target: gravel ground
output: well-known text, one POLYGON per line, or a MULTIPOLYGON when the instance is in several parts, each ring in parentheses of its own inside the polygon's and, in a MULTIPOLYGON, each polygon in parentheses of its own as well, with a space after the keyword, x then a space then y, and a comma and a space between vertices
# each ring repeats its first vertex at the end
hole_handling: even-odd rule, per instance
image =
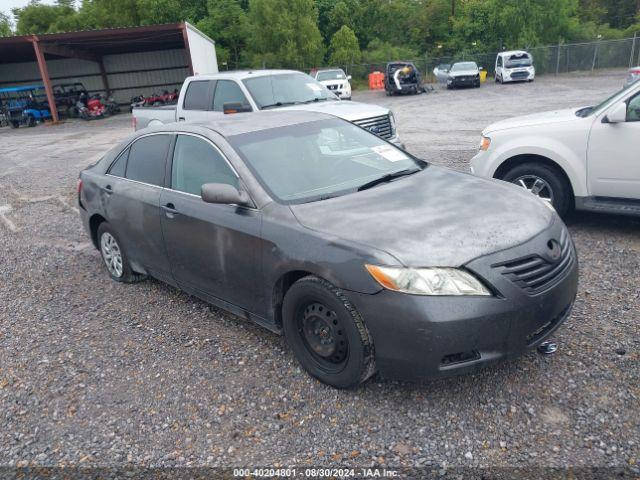
MULTIPOLYGON (((126 286, 110 281, 98 255, 82 232, 75 205, 76 174, 130 131, 128 114, 106 120, 0 131, 0 464, 6 477, 15 466, 148 467, 195 466, 269 466, 280 465, 421 467, 420 475, 437 475, 470 467, 521 467, 548 477, 547 467, 624 467, 628 475, 640 475, 640 378, 639 371, 640 327, 640 220, 631 218, 578 214, 569 221, 581 262, 580 288, 572 316, 554 337, 561 348, 548 358, 533 352, 472 375, 414 384, 374 379, 355 391, 337 391, 319 383, 300 370, 281 338, 154 280, 126 286)), ((481 89, 445 91, 414 97, 386 97, 380 92, 361 92, 354 99, 393 107, 407 149, 437 163, 464 170, 475 152, 482 128, 492 121, 522 113, 593 103, 619 88, 625 73, 610 72, 596 76, 542 77, 532 84, 506 85, 485 84, 481 89)), ((601 470, 601 479, 613 471, 601 470)))

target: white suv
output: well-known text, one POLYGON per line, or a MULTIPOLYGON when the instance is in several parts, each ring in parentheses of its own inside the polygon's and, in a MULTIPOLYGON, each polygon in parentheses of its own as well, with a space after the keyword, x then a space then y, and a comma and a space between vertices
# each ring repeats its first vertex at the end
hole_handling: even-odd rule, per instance
POLYGON ((572 208, 612 213, 640 215, 640 81, 626 87, 597 106, 555 111, 517 117, 492 124, 483 131, 480 150, 471 162, 471 170, 475 175, 505 180, 525 188, 550 204, 562 215, 572 208))
POLYGON ((335 69, 324 69, 315 71, 312 76, 320 83, 341 99, 350 100, 352 95, 350 82, 351 76, 346 74, 342 69, 337 68, 335 69))
POLYGON ((503 83, 519 81, 527 81, 532 82, 535 77, 535 68, 533 65, 533 58, 527 51, 507 51, 498 53, 496 58, 495 71, 495 78, 496 82, 503 83))

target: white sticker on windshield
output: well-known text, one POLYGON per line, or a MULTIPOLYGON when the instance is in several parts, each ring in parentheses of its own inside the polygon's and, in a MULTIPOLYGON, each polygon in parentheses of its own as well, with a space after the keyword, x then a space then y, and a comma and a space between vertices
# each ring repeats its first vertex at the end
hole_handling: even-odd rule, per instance
POLYGON ((407 160, 408 158, 402 151, 395 148, 389 145, 381 145, 370 148, 376 153, 391 162, 395 162, 403 160, 407 160))

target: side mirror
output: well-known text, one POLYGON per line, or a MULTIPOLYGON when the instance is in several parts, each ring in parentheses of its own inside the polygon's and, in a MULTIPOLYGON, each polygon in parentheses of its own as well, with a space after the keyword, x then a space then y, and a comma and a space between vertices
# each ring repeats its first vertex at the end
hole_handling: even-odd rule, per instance
POLYGON ((243 191, 239 191, 234 187, 228 184, 214 183, 208 183, 201 186, 201 197, 204 202, 218 204, 233 204, 241 206, 249 206, 251 203, 248 194, 243 191))
POLYGON ((351 81, 352 80, 352 76, 350 75, 348 75, 347 78, 348 81, 351 81))
POLYGON ((627 106, 625 102, 621 102, 612 107, 611 109, 603 119, 602 122, 605 123, 622 123, 626 121, 627 111, 627 106))
POLYGON ((238 102, 229 102, 223 104, 223 114, 230 114, 246 112, 252 112, 252 106, 238 102))

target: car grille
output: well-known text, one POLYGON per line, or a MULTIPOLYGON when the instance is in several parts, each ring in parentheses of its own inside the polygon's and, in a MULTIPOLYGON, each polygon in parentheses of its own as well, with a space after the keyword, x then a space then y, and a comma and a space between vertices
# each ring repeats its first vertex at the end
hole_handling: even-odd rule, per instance
POLYGON ((391 138, 393 134, 391 126, 391 122, 388 114, 386 115, 372 117, 356 120, 353 123, 369 131, 374 134, 386 139, 391 138))
MULTIPOLYGON (((501 270, 501 273, 530 294, 536 294, 550 287, 560 281, 567 273, 575 261, 575 253, 568 234, 566 230, 563 230, 559 244, 559 254, 557 258, 553 260, 549 257, 545 258, 540 255, 532 255, 494 265, 493 267, 501 270)), ((551 240, 547 246, 551 245, 551 240)))
POLYGON ((521 71, 519 72, 515 72, 511 73, 511 78, 515 79, 522 78, 528 78, 529 76, 529 72, 525 71, 521 71))
POLYGON ((474 75, 463 75, 465 76, 460 76, 456 77, 456 80, 459 81, 472 81, 476 80, 477 77, 474 75))
POLYGON ((328 85, 327 88, 328 89, 333 91, 338 90, 341 85, 337 84, 333 84, 335 85, 328 85))

